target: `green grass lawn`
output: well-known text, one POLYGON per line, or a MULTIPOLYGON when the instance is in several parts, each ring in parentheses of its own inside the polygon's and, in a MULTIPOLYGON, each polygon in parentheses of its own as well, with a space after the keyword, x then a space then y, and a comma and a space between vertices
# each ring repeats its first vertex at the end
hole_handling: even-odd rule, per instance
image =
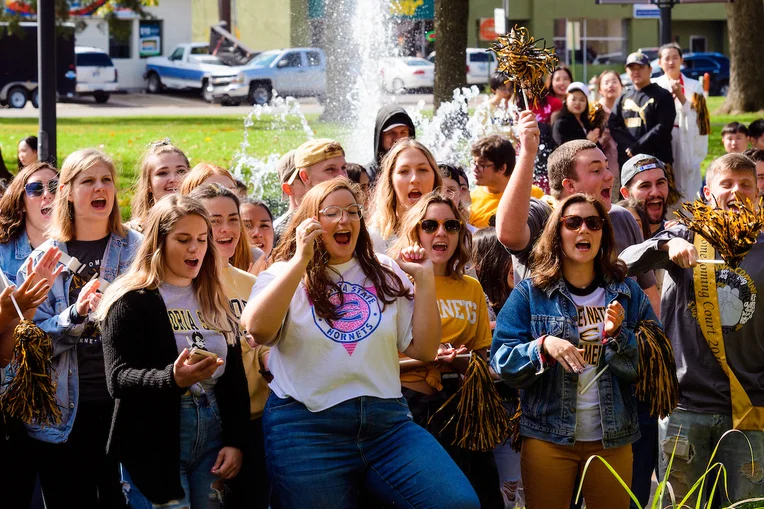
MULTIPOLYGON (((193 164, 203 161, 229 167, 241 150, 241 145, 244 140, 244 119, 237 116, 219 117, 139 117, 63 118, 58 120, 58 160, 60 165, 66 155, 80 148, 97 147, 113 157, 120 175, 120 188, 124 190, 123 209, 129 200, 129 190, 135 180, 136 170, 141 154, 149 143, 167 137, 184 150, 193 164)), ((277 118, 264 116, 249 128, 247 155, 262 158, 272 153, 283 153, 300 145, 307 137, 296 118, 284 121, 277 118)), ((0 145, 6 165, 15 171, 15 151, 19 139, 38 132, 38 119, 2 119, 0 123, 0 145)), ((709 101, 712 131, 709 142, 709 154, 704 163, 703 168, 712 160, 724 153, 720 133, 725 124, 734 120, 747 124, 762 115, 758 114, 730 115, 713 115, 722 102, 722 97, 711 97, 709 101)), ((348 130, 334 124, 319 122, 317 115, 309 115, 307 121, 318 137, 340 137, 348 130)))

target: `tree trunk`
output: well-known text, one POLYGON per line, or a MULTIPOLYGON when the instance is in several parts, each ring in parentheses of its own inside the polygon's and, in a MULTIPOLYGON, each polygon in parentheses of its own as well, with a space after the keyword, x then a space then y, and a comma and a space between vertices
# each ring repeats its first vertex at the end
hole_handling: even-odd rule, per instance
POLYGON ((434 91, 434 108, 436 112, 441 103, 452 101, 454 88, 455 89, 466 85, 466 52, 468 33, 468 20, 469 2, 462 0, 438 0, 436 4, 435 19, 435 40, 436 61, 434 91))
POLYGON ((726 101, 720 110, 723 113, 753 112, 764 109, 764 54, 761 50, 760 30, 764 27, 764 2, 760 0, 737 0, 726 5, 730 50, 730 86, 726 101))
POLYGON ((324 37, 323 47, 326 57, 326 95, 324 99, 324 110, 320 120, 329 121, 353 121, 349 116, 351 110, 347 96, 354 79, 351 75, 351 63, 358 60, 357 48, 352 39, 353 24, 357 0, 349 0, 341 1, 331 0, 324 3, 323 31, 324 37))

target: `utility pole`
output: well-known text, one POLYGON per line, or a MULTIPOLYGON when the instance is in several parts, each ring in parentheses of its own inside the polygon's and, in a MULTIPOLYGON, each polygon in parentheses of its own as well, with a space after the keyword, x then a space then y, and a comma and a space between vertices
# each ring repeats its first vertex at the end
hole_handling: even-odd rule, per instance
POLYGON ((675 0, 658 0, 655 2, 658 6, 660 11, 660 20, 659 24, 660 28, 660 46, 672 42, 672 31, 671 27, 672 21, 672 10, 675 0))
POLYGON ((56 165, 57 146, 56 141, 56 97, 57 93, 56 72, 56 45, 55 0, 38 0, 37 8, 38 66, 39 137, 39 160, 56 165))

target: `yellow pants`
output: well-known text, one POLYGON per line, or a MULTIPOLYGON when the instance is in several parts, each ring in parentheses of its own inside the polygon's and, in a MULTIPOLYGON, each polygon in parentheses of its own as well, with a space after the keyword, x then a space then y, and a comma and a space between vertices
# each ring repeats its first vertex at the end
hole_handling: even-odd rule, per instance
MULTIPOLYGON (((521 468, 527 509, 567 509, 578 488, 576 481, 577 475, 581 474, 589 457, 593 455, 600 455, 612 466, 627 485, 631 486, 632 470, 632 449, 631 445, 616 448, 604 449, 601 442, 577 442, 571 446, 564 446, 536 439, 524 437, 522 441, 521 468)), ((594 459, 590 465, 585 477, 582 492, 588 509, 628 509, 630 499, 628 494, 613 475, 601 461, 594 459)))

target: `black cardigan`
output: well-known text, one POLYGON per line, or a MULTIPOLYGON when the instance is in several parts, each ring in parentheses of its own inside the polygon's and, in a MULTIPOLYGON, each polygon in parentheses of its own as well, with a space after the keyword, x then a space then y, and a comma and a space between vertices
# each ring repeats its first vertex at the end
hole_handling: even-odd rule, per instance
MULTIPOLYGON (((107 386, 111 395, 116 401, 107 448, 108 452, 125 466, 137 488, 153 503, 165 503, 171 500, 184 498, 184 491, 180 482, 180 401, 187 388, 178 387, 173 376, 173 365, 178 356, 174 335, 164 302, 158 290, 135 290, 127 293, 111 306, 102 326, 102 334, 107 386)), ((243 449, 249 417, 249 400, 240 344, 229 345, 224 373, 216 382, 215 393, 221 416, 223 445, 243 449)))

